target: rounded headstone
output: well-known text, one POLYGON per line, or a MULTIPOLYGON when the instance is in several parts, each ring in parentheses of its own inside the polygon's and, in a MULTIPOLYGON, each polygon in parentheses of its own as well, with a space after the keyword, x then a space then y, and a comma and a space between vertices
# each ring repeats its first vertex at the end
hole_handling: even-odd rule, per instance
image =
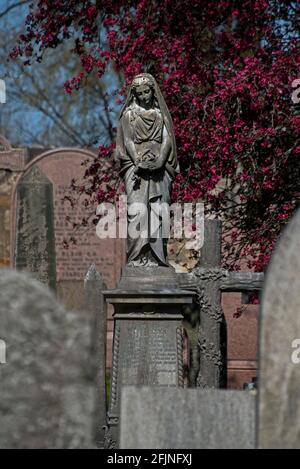
POLYGON ((259 356, 260 362, 259 385, 258 414, 258 445, 262 448, 300 448, 300 213, 299 209, 280 238, 273 254, 267 274, 266 282, 263 294, 260 324, 260 341, 259 356))

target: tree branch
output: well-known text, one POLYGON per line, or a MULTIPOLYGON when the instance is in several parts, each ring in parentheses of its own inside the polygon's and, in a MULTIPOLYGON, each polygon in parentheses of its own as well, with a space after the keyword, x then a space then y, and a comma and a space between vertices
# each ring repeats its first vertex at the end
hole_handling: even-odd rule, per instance
POLYGON ((0 12, 0 18, 4 17, 7 14, 14 9, 26 4, 30 3, 33 0, 22 0, 20 1, 15 3, 7 7, 4 11, 0 12))

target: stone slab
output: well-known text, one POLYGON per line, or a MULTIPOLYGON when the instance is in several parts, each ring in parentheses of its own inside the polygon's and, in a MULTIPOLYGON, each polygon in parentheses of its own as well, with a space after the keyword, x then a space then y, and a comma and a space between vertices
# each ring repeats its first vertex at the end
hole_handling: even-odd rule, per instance
POLYGON ((255 397, 244 391, 211 390, 167 388, 141 387, 123 387, 121 403, 120 440, 120 448, 125 449, 253 449, 255 444, 255 397))
POLYGON ((285 448, 300 449, 300 308, 300 215, 299 209, 281 236, 271 259, 264 288, 260 318, 259 359, 258 442, 260 448, 285 448))
POLYGON ((0 449, 91 448, 95 448, 94 430, 96 411, 95 407, 96 395, 94 358, 91 349, 92 323, 89 315, 82 316, 75 312, 65 310, 56 300, 51 292, 43 285, 32 278, 27 274, 0 268, 0 336, 2 343, 6 343, 6 362, 0 364, 0 449))

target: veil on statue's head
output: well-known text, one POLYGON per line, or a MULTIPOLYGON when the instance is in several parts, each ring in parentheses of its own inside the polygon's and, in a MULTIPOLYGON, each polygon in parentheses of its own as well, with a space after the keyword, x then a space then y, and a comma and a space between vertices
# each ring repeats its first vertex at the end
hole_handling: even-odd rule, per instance
POLYGON ((135 76, 131 84, 128 89, 126 99, 120 114, 120 119, 121 119, 126 110, 135 102, 136 97, 135 92, 135 88, 142 85, 148 85, 153 90, 154 106, 160 110, 162 114, 163 120, 169 135, 171 139, 172 145, 172 151, 169 159, 168 160, 168 164, 172 167, 173 171, 178 172, 179 170, 177 155, 175 136, 171 116, 164 98, 157 83, 155 79, 151 74, 147 73, 142 73, 135 76))

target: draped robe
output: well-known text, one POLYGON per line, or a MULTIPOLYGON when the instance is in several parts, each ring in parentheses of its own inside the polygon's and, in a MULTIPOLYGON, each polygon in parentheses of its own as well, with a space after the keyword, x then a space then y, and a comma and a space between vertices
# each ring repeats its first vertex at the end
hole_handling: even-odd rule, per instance
MULTIPOLYGON (((147 213, 128 214, 128 231, 130 235, 132 223, 135 227, 140 222, 142 230, 147 226, 147 233, 137 238, 132 238, 128 234, 127 254, 129 263, 140 258, 142 252, 153 253, 158 265, 167 265, 167 239, 162 237, 162 220, 161 215, 155 225, 155 232, 151 223, 151 204, 170 203, 170 195, 172 179, 178 170, 177 160, 172 143, 170 146, 171 150, 162 168, 153 171, 141 170, 138 174, 139 181, 136 183, 135 164, 125 144, 126 137, 134 142, 136 153, 142 161, 159 159, 161 155, 161 148, 163 141, 164 117, 160 109, 156 108, 147 110, 134 103, 127 108, 121 116, 117 139, 117 151, 121 164, 121 175, 124 179, 128 205, 138 202, 144 204, 148 208, 147 213)), ((171 143, 173 138, 168 135, 171 143)))

